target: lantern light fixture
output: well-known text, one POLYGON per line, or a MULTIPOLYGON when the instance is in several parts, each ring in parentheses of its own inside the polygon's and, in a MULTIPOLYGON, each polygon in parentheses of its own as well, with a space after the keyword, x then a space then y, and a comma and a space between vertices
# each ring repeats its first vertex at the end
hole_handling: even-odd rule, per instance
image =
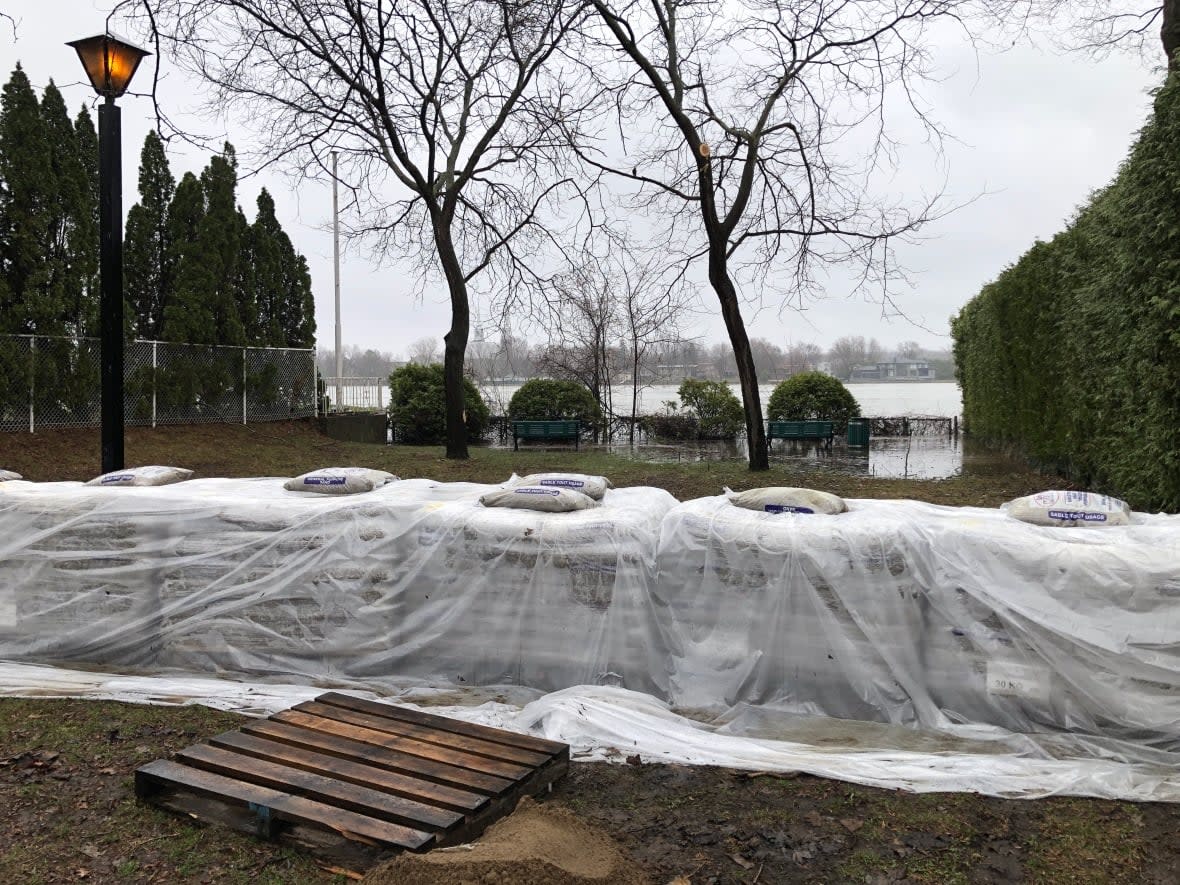
POLYGON ((98 94, 110 100, 120 97, 127 91, 130 82, 143 58, 152 53, 113 34, 105 33, 66 43, 75 49, 93 87, 98 94))

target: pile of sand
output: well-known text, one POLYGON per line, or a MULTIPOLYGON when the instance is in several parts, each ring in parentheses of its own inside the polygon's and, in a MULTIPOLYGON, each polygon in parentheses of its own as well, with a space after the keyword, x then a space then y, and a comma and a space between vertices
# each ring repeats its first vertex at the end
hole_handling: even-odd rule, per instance
POLYGON ((512 814, 490 827, 478 841, 468 845, 440 849, 421 855, 403 855, 371 871, 363 880, 370 885, 646 885, 648 879, 607 835, 585 823, 564 809, 540 805, 525 798, 512 814))

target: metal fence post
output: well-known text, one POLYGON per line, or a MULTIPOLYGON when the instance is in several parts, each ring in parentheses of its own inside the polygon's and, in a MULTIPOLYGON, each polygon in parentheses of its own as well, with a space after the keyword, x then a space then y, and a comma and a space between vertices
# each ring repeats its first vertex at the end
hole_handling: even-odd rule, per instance
POLYGON ((157 425, 157 400, 158 378, 157 341, 152 341, 152 382, 153 386, 152 397, 152 426, 154 429, 157 425))
POLYGON ((32 435, 35 431, 35 336, 29 336, 30 355, 29 364, 29 431, 32 435))
POLYGON ((247 347, 242 347, 242 424, 247 425, 247 390, 246 386, 247 368, 247 347))

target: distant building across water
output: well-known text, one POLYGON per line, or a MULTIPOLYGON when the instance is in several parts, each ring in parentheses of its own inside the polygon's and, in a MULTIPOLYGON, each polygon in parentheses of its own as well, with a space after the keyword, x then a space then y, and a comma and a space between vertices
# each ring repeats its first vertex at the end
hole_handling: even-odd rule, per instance
POLYGON ((936 373, 927 360, 919 359, 906 360, 897 359, 890 361, 874 363, 854 366, 849 381, 935 381, 936 373))

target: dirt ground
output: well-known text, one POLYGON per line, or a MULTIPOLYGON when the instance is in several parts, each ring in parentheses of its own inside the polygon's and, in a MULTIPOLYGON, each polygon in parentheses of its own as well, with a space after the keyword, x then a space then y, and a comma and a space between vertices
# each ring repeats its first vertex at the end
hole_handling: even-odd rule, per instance
MULTIPOLYGON (((485 866, 393 867, 402 873, 374 881, 381 885, 603 885, 745 883, 1171 883, 1180 882, 1180 806, 1148 805, 1080 799, 998 800, 959 794, 916 795, 861 787, 802 775, 791 777, 687 766, 577 763, 539 807, 557 811, 557 824, 547 833, 524 817, 513 822, 497 848, 477 857, 485 866)), ((242 717, 197 707, 148 707, 114 702, 0 699, 0 883, 312 883, 351 880, 341 872, 323 869, 312 858, 217 827, 204 825, 137 803, 133 788, 134 768, 242 723, 242 717)))

